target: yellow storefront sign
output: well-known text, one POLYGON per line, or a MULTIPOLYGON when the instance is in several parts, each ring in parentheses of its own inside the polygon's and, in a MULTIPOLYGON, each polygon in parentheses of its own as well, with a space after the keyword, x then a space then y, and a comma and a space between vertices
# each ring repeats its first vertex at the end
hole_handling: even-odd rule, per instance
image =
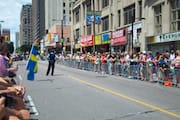
POLYGON ((101 41, 102 37, 101 35, 96 35, 95 38, 95 45, 101 45, 101 41))

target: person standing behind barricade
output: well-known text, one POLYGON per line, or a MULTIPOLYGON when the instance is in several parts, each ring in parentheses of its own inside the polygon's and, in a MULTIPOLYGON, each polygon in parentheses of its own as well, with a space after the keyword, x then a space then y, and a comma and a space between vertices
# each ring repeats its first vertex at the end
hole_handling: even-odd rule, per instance
POLYGON ((146 80, 146 52, 144 51, 140 53, 139 57, 140 63, 139 62, 140 70, 140 77, 142 81, 146 80))
POLYGON ((108 74, 112 75, 112 56, 109 54, 108 54, 106 59, 108 67, 108 74))
POLYGON ((123 53, 122 52, 120 58, 121 70, 121 74, 119 75, 124 76, 125 76, 125 62, 126 64, 125 58, 125 54, 123 53))
POLYGON ((95 72, 99 73, 100 71, 100 54, 98 54, 97 56, 96 54, 95 61, 95 72))
POLYGON ((101 66, 102 74, 105 74, 105 67, 107 62, 106 57, 107 59, 106 53, 103 53, 102 57, 101 55, 101 66))
POLYGON ((121 71, 120 62, 120 53, 117 53, 116 56, 115 67, 115 71, 114 71, 116 75, 120 75, 120 69, 121 71))
POLYGON ((153 69, 154 65, 153 60, 154 58, 151 52, 152 51, 149 51, 147 56, 147 60, 145 61, 147 61, 147 65, 148 71, 149 82, 153 82, 153 69))
POLYGON ((159 79, 163 81, 162 82, 166 81, 167 79, 167 67, 168 69, 167 63, 165 59, 165 56, 163 55, 161 55, 159 59, 160 59, 158 65, 161 73, 159 77, 161 78, 159 79))
POLYGON ((174 70, 175 68, 176 79, 176 83, 177 87, 179 87, 180 89, 180 50, 177 50, 176 55, 177 53, 176 57, 173 62, 175 67, 174 70))
POLYGON ((55 51, 50 50, 52 51, 48 54, 47 60, 48 58, 48 67, 46 75, 48 76, 48 75, 50 71, 50 69, 52 69, 51 72, 52 77, 54 75, 54 71, 55 65, 56 56, 54 52, 55 51))
POLYGON ((115 66, 116 58, 115 54, 110 55, 109 53, 109 56, 107 58, 108 66, 108 70, 110 75, 114 74, 114 70, 115 66))

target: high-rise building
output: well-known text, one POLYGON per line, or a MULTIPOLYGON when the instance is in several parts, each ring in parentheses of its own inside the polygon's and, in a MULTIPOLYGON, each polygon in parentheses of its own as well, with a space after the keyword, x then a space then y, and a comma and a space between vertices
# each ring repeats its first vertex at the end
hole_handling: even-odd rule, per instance
POLYGON ((20 34, 21 33, 17 32, 15 34, 16 43, 15 44, 16 48, 19 47, 20 47, 20 34))
POLYGON ((26 4, 28 5, 23 5, 22 7, 20 19, 21 19, 20 30, 20 45, 31 45, 33 40, 32 35, 32 5, 30 4, 26 4))
POLYGON ((70 45, 71 37, 71 0, 45 0, 45 26, 47 35, 45 36, 48 38, 45 38, 45 43, 49 43, 44 45, 46 46, 44 47, 52 46, 56 47, 58 53, 59 51, 60 53, 60 49, 63 50, 63 48, 66 52, 69 51, 70 51, 71 43, 70 45), (50 44, 51 43, 53 44, 50 44), (60 48, 57 48, 58 47, 60 48))
POLYGON ((45 0, 45 26, 46 30, 50 28, 55 24, 61 24, 61 20, 65 21, 62 23, 67 24, 69 25, 71 20, 71 9, 70 9, 71 7, 70 0, 45 0))
POLYGON ((32 15, 33 31, 33 40, 40 40, 44 37, 45 33, 45 0, 32 0, 32 15))
POLYGON ((2 36, 4 36, 5 41, 10 41, 10 29, 6 28, 3 28, 2 31, 2 36))

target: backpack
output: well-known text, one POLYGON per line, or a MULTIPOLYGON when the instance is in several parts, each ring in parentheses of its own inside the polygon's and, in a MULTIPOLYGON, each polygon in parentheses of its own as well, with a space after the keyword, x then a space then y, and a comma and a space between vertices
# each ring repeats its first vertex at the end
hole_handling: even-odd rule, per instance
POLYGON ((49 60, 55 60, 55 54, 54 53, 50 53, 49 58, 49 60))

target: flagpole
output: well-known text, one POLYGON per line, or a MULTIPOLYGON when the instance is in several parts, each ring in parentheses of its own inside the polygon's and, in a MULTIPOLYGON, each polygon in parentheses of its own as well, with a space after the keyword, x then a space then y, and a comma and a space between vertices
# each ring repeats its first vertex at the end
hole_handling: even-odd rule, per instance
MULTIPOLYGON (((20 74, 18 77, 19 81, 20 79, 20 84, 18 84, 22 86, 24 82, 24 81, 26 78, 25 77, 27 73, 27 70, 26 70, 22 73, 24 73, 21 78, 20 74)), ((33 44, 35 43, 33 43, 31 48, 29 56, 28 57, 28 61, 27 59, 25 68, 26 69, 29 59, 30 61, 30 57, 32 53, 33 44)))

